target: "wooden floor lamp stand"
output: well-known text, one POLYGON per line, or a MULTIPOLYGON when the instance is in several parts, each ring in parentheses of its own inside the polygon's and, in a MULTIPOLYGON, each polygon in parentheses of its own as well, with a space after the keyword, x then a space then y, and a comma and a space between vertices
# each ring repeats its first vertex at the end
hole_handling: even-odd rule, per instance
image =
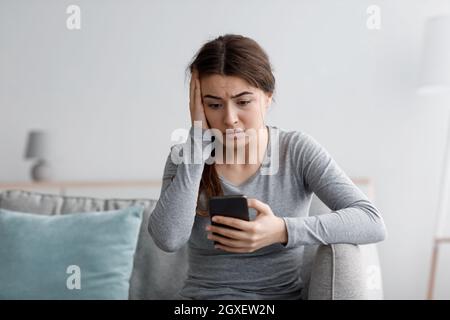
POLYGON ((435 286, 436 275, 438 259, 439 251, 439 246, 442 244, 446 243, 450 243, 450 238, 436 238, 434 241, 432 256, 430 273, 428 287, 427 298, 428 300, 432 300, 435 286))
POLYGON ((450 237, 444 237, 445 232, 444 228, 446 220, 446 215, 448 214, 447 205, 449 185, 449 162, 450 158, 449 154, 450 150, 450 113, 449 111, 447 126, 447 132, 443 163, 443 171, 440 183, 440 191, 435 231, 433 249, 430 272, 427 295, 427 299, 433 299, 433 293, 435 285, 437 266, 439 254, 439 248, 441 244, 450 243, 450 237))

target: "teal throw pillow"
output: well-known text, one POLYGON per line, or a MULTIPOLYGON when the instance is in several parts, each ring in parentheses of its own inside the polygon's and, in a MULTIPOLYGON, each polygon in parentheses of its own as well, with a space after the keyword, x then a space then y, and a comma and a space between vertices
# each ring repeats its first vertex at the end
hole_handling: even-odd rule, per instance
POLYGON ((144 208, 140 206, 132 206, 124 209, 100 212, 75 213, 52 216, 30 213, 16 212, 0 208, 0 299, 128 299, 129 283, 133 267, 134 256, 144 208))

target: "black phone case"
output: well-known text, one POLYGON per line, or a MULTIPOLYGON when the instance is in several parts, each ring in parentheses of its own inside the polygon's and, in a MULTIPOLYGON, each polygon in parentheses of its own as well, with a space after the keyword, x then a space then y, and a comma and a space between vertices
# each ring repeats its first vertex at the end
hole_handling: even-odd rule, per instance
MULTIPOLYGON (((249 221, 249 214, 247 202, 247 198, 243 195, 230 195, 226 196, 211 197, 209 201, 209 214, 211 219, 216 215, 231 217, 249 221)), ((218 223, 216 223, 211 220, 211 225, 218 226, 230 229, 237 229, 232 227, 218 223)), ((214 241, 214 245, 218 242, 214 241)))

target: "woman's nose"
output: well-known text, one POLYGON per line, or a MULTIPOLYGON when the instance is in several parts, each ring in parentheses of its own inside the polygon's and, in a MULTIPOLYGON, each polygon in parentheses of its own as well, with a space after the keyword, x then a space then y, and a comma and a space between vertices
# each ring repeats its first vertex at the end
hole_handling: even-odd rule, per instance
POLYGON ((234 127, 234 124, 238 122, 238 117, 237 113, 231 105, 227 105, 224 109, 224 124, 228 127, 234 127))

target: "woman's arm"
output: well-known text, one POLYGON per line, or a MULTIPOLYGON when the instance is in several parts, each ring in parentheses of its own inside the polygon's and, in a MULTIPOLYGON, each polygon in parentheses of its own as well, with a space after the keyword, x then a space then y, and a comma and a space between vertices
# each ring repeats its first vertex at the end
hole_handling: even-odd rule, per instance
POLYGON ((365 244, 383 241, 386 236, 386 230, 384 222, 377 209, 343 171, 329 154, 317 141, 307 134, 301 132, 294 146, 293 166, 297 169, 305 189, 314 192, 322 202, 326 204, 332 211, 327 214, 305 217, 284 217, 288 235, 287 248, 303 245, 339 243, 365 244))
MULTIPOLYGON (((186 161, 176 164, 172 161, 170 153, 167 159, 164 171, 160 197, 152 213, 149 218, 148 230, 158 247, 167 252, 174 252, 181 248, 189 239, 194 221, 198 192, 205 161, 201 158, 202 152, 211 141, 199 141, 194 138, 194 126, 191 126, 187 143, 191 140, 191 160, 194 153, 200 156, 200 160, 190 164, 186 161)), ((184 156, 182 149, 187 144, 179 144, 171 147, 171 154, 176 153, 184 156)), ((202 137, 206 129, 201 129, 202 137)))
POLYGON ((186 143, 173 146, 165 166, 160 197, 149 219, 148 230, 157 246, 168 252, 174 252, 181 248, 188 240, 190 236, 196 212, 197 197, 205 162, 210 163, 210 149, 206 147, 212 142, 202 140, 209 127, 204 111, 201 95, 201 88, 198 71, 193 68, 190 82, 189 105, 192 125, 186 143), (203 151, 209 152, 209 156, 203 157, 203 151))

